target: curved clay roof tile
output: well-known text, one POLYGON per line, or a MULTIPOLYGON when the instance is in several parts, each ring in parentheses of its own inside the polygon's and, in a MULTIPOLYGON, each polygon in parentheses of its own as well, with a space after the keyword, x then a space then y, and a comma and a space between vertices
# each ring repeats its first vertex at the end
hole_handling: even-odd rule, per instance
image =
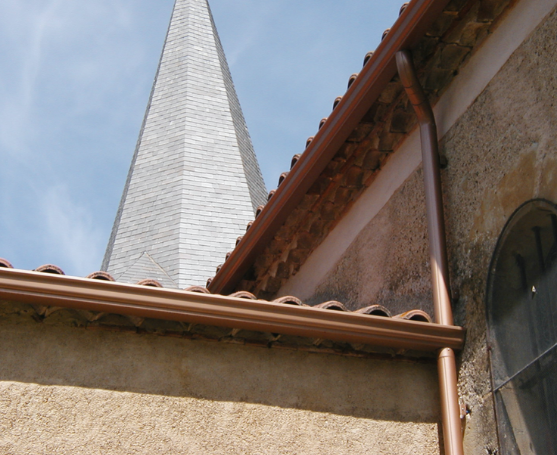
POLYGON ((284 296, 273 300, 273 302, 299 306, 305 306, 307 305, 303 304, 301 300, 293 296, 284 296))
POLYGON ((236 240, 236 246, 238 246, 238 245, 241 241, 243 238, 243 236, 239 236, 236 240))
POLYGON ((0 258, 0 267, 5 268, 13 268, 12 264, 6 259, 2 258, 0 258))
POLYGON ((55 265, 49 264, 45 264, 35 269, 35 271, 44 273, 48 273, 60 275, 65 275, 65 274, 62 269, 61 269, 55 265))
POLYGON ((384 40, 390 31, 391 29, 389 28, 385 30, 382 35, 381 40, 381 41, 384 40))
POLYGON ((356 310, 356 313, 360 313, 365 314, 377 316, 388 317, 392 317, 392 315, 390 311, 385 307, 381 305, 377 304, 373 305, 372 305, 356 310))
POLYGON ((279 179, 278 184, 279 187, 288 175, 289 173, 289 172, 284 172, 280 175, 279 179))
POLYGON ((344 305, 340 302, 336 301, 332 300, 334 301, 328 301, 315 306, 315 308, 327 309, 331 310, 340 311, 348 311, 344 305))
POLYGON ((268 201, 273 197, 276 192, 276 190, 271 190, 268 195, 268 201))
POLYGON ((409 4, 409 2, 406 2, 402 4, 399 12, 399 16, 405 11, 409 4))
POLYGON ((256 210, 255 215, 256 218, 260 215, 263 210, 265 206, 263 205, 259 205, 261 206, 258 206, 256 210))
POLYGON ((363 63, 363 66, 365 66, 369 60, 370 60, 374 53, 374 51, 370 51, 365 55, 363 63))
POLYGON ((321 129, 327 120, 328 118, 326 117, 322 119, 321 120, 319 124, 319 129, 321 129))
POLYGON ((257 300, 257 297, 253 294, 247 291, 239 291, 229 295, 229 297, 232 297, 246 299, 257 300))
POLYGON ((358 73, 355 73, 351 75, 348 82, 347 88, 351 88, 350 87, 354 82, 357 78, 358 77, 358 73))
POLYGON ((417 309, 413 310, 411 310, 395 316, 395 318, 416 321, 432 323, 432 320, 430 316, 425 312, 421 310, 417 309))
POLYGON ((184 289, 184 291, 191 292, 199 293, 210 294, 210 291, 204 287, 195 285, 191 286, 190 286, 184 289))
POLYGON ((246 228, 246 232, 250 229, 253 224, 253 221, 251 221, 247 223, 246 228))
POLYGON ((306 148, 310 145, 314 138, 314 136, 310 136, 306 141, 306 148))
POLYGON ((139 281, 135 284, 144 286, 161 288, 163 287, 161 283, 159 281, 151 279, 144 279, 139 281))
POLYGON ((113 277, 107 272, 103 271, 98 271, 90 274, 85 278, 92 279, 108 281, 115 281, 113 277))
POLYGON ((342 99, 342 96, 337 97, 334 101, 333 106, 333 110, 335 109, 342 99))
POLYGON ((292 158, 291 162, 291 166, 290 168, 292 169, 296 163, 297 163, 300 158, 301 155, 299 154, 295 154, 292 158))
POLYGON ((213 280, 213 278, 208 278, 206 284, 206 286, 208 289, 210 285, 213 280))

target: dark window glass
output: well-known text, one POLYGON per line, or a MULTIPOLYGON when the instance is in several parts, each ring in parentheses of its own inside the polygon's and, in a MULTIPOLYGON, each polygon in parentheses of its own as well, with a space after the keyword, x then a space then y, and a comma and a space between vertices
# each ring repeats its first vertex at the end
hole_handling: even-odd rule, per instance
POLYGON ((501 235, 492 260, 487 292, 488 340, 491 350, 491 361, 496 410, 501 448, 504 454, 557 454, 557 207, 547 201, 535 200, 522 205, 512 216, 501 235))

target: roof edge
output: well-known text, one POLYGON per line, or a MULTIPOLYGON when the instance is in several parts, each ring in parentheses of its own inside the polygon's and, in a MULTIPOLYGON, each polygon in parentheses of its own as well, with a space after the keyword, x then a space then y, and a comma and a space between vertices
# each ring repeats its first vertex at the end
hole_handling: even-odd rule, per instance
POLYGON ((310 307, 305 307, 225 296, 143 286, 10 269, 0 269, 0 299, 4 300, 126 315, 275 333, 345 342, 360 343, 391 348, 433 351, 443 347, 462 349, 464 343, 465 329, 458 327, 354 313, 345 313, 310 307))
POLYGON ((234 291, 236 286, 261 252, 297 205, 377 98, 383 89, 396 73, 395 55, 399 50, 412 48, 423 35, 434 20, 443 10, 450 0, 413 0, 403 12, 373 54, 334 110, 270 200, 208 286, 212 293, 229 293, 234 291))

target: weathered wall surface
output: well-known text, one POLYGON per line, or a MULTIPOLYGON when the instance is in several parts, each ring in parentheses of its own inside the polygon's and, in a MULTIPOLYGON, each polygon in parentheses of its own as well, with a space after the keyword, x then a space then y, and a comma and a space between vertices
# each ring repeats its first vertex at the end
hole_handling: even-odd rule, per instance
POLYGON ((374 304, 384 304, 394 315, 411 309, 420 308, 431 314, 433 310, 431 303, 431 288, 429 276, 429 258, 425 214, 425 197, 423 189, 422 172, 418 171, 411 176, 378 214, 357 237, 337 264, 336 268, 318 288, 316 295, 311 299, 306 300, 307 304, 331 300, 340 300, 352 311, 364 306, 374 304))
MULTIPOLYGON (((441 147, 449 162, 443 173, 449 251, 456 323, 468 328, 467 345, 461 356, 460 393, 472 411, 467 420, 465 438, 466 454, 492 454, 497 446, 486 341, 485 292, 489 264, 498 237, 511 214, 523 203, 534 198, 543 198, 557 203, 557 109, 556 105, 557 83, 557 16, 554 11, 515 52, 479 97, 443 138, 441 147)), ((418 307, 431 312, 427 238, 425 224, 425 208, 421 169, 418 169, 361 233, 320 286, 314 300, 333 298, 356 305, 383 303, 395 313, 418 307)))
POLYGON ((21 316, 14 317, 4 314, 0 323, 0 454, 137 454, 141 453, 220 454, 354 454, 439 454, 436 368, 430 363, 354 358, 289 350, 272 349, 160 336, 90 330, 36 322, 21 316))

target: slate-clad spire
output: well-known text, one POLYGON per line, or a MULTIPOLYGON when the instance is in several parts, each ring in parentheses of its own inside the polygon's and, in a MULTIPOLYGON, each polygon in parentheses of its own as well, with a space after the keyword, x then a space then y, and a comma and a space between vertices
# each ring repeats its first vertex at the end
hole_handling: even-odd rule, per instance
POLYGON ((156 78, 102 267, 120 281, 133 283, 146 278, 158 279, 165 287, 183 287, 196 284, 204 284, 234 245, 236 238, 244 233, 247 223, 254 218, 254 209, 265 201, 266 193, 262 177, 234 88, 221 44, 206 0, 176 0, 156 78))

